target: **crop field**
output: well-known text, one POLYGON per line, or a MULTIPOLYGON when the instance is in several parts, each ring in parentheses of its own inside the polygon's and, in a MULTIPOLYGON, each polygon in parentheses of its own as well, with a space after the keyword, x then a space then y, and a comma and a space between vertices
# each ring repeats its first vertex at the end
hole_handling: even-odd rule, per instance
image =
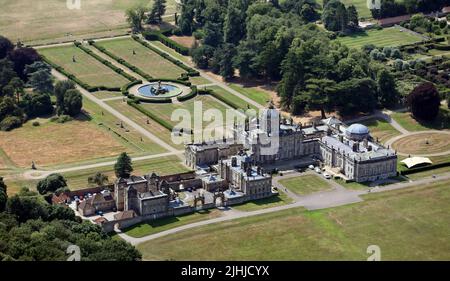
MULTIPOLYGON (((127 32, 128 26, 125 19, 125 10, 138 4, 142 4, 150 7, 154 1, 148 0, 80 0, 81 5, 79 9, 71 9, 67 5, 67 0, 41 0, 37 1, 21 0, 0 0, 0 34, 9 38, 14 41, 20 40, 25 41, 33 41, 45 39, 56 42, 73 40, 75 36, 81 35, 85 38, 92 38, 97 36, 113 35, 127 32)), ((167 9, 166 14, 171 14, 175 12, 175 0, 167 0, 167 9)))
POLYGON ((403 32, 398 29, 394 27, 389 28, 385 28, 380 30, 369 30, 365 32, 357 33, 347 36, 343 37, 339 37, 335 40, 337 40, 351 48, 360 48, 367 44, 372 44, 378 47, 382 47, 386 46, 395 47, 403 45, 406 45, 422 41, 421 37, 411 34, 407 32, 403 32))
POLYGON ((96 45, 102 46, 115 55, 123 59, 132 65, 137 67, 154 78, 177 78, 185 71, 171 62, 165 59, 156 53, 130 38, 126 38, 124 39, 119 39, 103 41, 99 41, 96 45))
POLYGON ((68 46, 45 48, 40 49, 37 51, 54 63, 64 68, 68 72, 76 76, 77 78, 91 86, 120 87, 130 81, 118 74, 80 49, 72 45, 68 46), (75 57, 75 63, 73 60, 75 57))
POLYGON ((381 248, 381 260, 450 260, 450 227, 448 223, 450 219, 450 189, 446 188, 450 184, 448 180, 443 182, 419 186, 401 190, 372 194, 364 196, 365 202, 321 210, 309 211, 299 208, 199 227, 158 238, 138 245, 144 259, 149 260, 302 260, 366 260, 368 256, 366 250, 369 245, 377 245, 381 248), (250 232, 252 239, 243 240, 250 232))

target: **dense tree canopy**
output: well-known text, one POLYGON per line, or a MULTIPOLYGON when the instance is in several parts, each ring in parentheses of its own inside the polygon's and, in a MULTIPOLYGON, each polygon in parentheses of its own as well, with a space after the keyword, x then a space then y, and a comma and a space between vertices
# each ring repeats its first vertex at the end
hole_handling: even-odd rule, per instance
POLYGON ((51 174, 44 179, 38 182, 37 187, 38 192, 41 194, 45 194, 49 192, 54 192, 59 189, 67 187, 67 183, 65 178, 60 174, 51 174))
POLYGON ((118 157, 117 161, 114 166, 115 173, 117 178, 129 178, 133 170, 131 158, 124 152, 118 157))
POLYGON ((433 83, 427 82, 419 85, 409 94, 408 99, 408 103, 411 109, 412 114, 417 118, 423 120, 430 121, 434 120, 437 116, 439 112, 440 102, 440 98, 439 93, 433 83))

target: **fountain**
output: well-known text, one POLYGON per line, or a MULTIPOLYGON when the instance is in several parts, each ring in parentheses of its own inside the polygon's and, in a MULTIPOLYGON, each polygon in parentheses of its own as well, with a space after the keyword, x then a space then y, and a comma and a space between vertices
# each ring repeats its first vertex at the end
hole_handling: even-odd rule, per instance
POLYGON ((168 98, 174 97, 179 95, 183 92, 181 88, 173 83, 169 83, 158 81, 159 82, 155 82, 147 84, 142 86, 137 89, 138 94, 146 98, 155 98, 159 97, 168 98))

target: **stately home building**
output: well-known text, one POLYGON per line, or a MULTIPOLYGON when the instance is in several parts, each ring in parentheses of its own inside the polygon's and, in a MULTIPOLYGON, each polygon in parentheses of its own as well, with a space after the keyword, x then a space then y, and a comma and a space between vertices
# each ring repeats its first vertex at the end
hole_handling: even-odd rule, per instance
POLYGON ((253 200, 268 197, 272 195, 272 179, 271 175, 264 173, 263 169, 258 166, 254 166, 252 158, 242 151, 239 154, 225 160, 220 160, 218 167, 218 173, 225 181, 230 189, 241 192, 247 196, 248 200, 253 200))
MULTIPOLYGON (((210 144, 195 144, 186 146, 187 161, 192 168, 219 163, 219 170, 232 171, 237 170, 232 161, 236 150, 244 148, 252 165, 262 165, 271 164, 286 160, 301 160, 306 157, 320 159, 324 165, 347 180, 351 180, 359 182, 372 181, 388 178, 397 175, 397 156, 395 151, 380 144, 371 137, 369 130, 366 126, 359 124, 354 124, 348 127, 340 121, 333 117, 305 126, 295 123, 291 120, 281 119, 278 111, 271 106, 258 117, 248 121, 243 125, 234 125, 234 138, 237 144, 231 150, 231 145, 222 144, 218 145, 210 144), (195 158, 195 163, 191 160, 195 158)), ((239 182, 239 178, 231 178, 228 174, 221 172, 222 177, 232 179, 231 183, 239 182)))
POLYGON ((118 211, 128 211, 132 210, 137 214, 141 216, 153 215, 157 214, 166 213, 169 205, 169 193, 167 181, 159 181, 159 177, 154 173, 148 176, 132 176, 128 179, 122 178, 118 179, 115 184, 115 198, 118 211))

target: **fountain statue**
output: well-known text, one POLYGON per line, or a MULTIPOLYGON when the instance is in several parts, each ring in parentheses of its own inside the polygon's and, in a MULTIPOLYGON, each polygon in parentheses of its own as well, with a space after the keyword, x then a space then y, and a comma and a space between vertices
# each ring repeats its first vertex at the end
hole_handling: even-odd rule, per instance
POLYGON ((158 85, 157 88, 153 87, 151 87, 151 90, 150 90, 153 95, 155 95, 155 96, 164 94, 168 92, 169 91, 161 86, 161 81, 158 81, 158 85))

